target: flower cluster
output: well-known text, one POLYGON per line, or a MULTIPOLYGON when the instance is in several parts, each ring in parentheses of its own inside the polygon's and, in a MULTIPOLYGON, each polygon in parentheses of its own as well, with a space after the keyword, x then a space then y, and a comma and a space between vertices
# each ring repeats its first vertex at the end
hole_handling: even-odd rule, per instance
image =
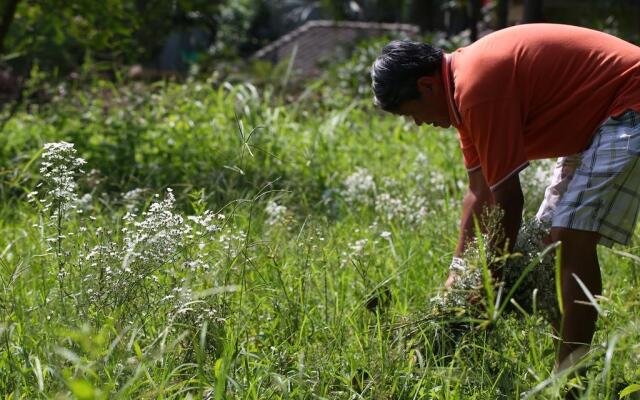
POLYGON ((146 189, 137 188, 127 192, 122 196, 122 200, 124 204, 128 211, 132 212, 139 207, 141 202, 145 199, 146 195, 146 189))
POLYGON ((457 198, 457 193, 449 193, 450 196, 442 196, 443 192, 454 192, 462 188, 463 182, 457 182, 452 187, 446 184, 451 180, 439 170, 430 166, 428 157, 424 153, 419 153, 411 165, 406 177, 401 181, 385 176, 375 178, 367 169, 359 168, 342 182, 342 187, 339 191, 346 203, 350 206, 372 207, 381 222, 415 226, 423 224, 434 210, 442 207, 447 199, 457 198))
POLYGON ((164 199, 157 198, 140 216, 128 212, 123 218, 122 238, 121 242, 108 242, 93 247, 84 257, 84 262, 89 263, 89 269, 100 276, 93 276, 100 285, 98 289, 93 291, 91 298, 92 302, 102 305, 117 306, 130 303, 145 291, 148 298, 150 292, 159 294, 164 292, 159 284, 162 275, 176 276, 176 267, 191 271, 206 270, 211 267, 210 256, 205 248, 212 236, 220 231, 219 223, 225 217, 207 210, 200 215, 184 217, 175 211, 175 197, 169 188, 164 199), (196 247, 198 251, 192 252, 186 251, 192 247, 196 247), (156 289, 149 290, 150 285, 156 289))
POLYGON ((168 188, 165 200, 153 202, 147 211, 142 213, 142 219, 138 220, 136 214, 128 213, 124 218, 125 225, 123 229, 124 237, 124 257, 122 261, 122 271, 129 271, 131 266, 137 264, 154 266, 169 261, 173 257, 186 236, 191 233, 191 227, 185 224, 182 216, 174 212, 175 198, 172 191, 168 188))
POLYGON ((362 255, 369 241, 367 238, 363 238, 355 241, 353 243, 349 243, 348 246, 351 251, 348 256, 352 258, 354 257, 358 257, 362 255))
POLYGON ((421 224, 426 218, 429 208, 427 197, 412 192, 408 194, 404 193, 401 186, 394 180, 387 177, 383 178, 381 186, 376 184, 373 176, 365 169, 360 168, 344 180, 341 194, 349 206, 372 206, 378 216, 385 222, 415 225, 421 224))
POLYGON ((380 193, 375 200, 375 207, 376 213, 382 217, 387 222, 396 222, 405 223, 413 225, 418 225, 424 222, 428 213, 428 203, 426 198, 421 196, 411 194, 404 196, 399 196, 395 197, 388 193, 380 193))
MULTIPOLYGON (((52 210, 66 210, 67 207, 72 206, 78 201, 77 186, 75 175, 81 171, 80 168, 87 163, 85 160, 76 156, 76 151, 72 143, 62 142, 48 143, 44 145, 40 172, 46 188, 44 195, 45 199, 43 203, 45 211, 52 210)), ((30 198, 37 196, 39 192, 31 192, 30 198)))
POLYGON ((343 182, 344 189, 340 192, 349 205, 358 204, 370 204, 373 200, 376 190, 376 185, 373 177, 366 168, 358 168, 355 172, 347 177, 343 182))
POLYGON ((265 212, 267 216, 266 224, 272 226, 279 224, 285 221, 285 219, 287 212, 287 207, 279 204, 274 201, 270 201, 265 208, 265 212))
MULTIPOLYGON (((411 169, 406 177, 417 185, 424 196, 431 198, 435 206, 439 207, 443 205, 447 197, 442 194, 455 190, 459 191, 464 189, 466 184, 463 180, 454 180, 452 176, 448 176, 443 173, 442 169, 430 164, 428 157, 423 153, 419 153, 413 162, 411 169)), ((457 196, 450 196, 454 198, 457 196)))
POLYGON ((63 142, 45 143, 41 158, 40 173, 43 181, 37 186, 42 192, 34 191, 28 194, 28 201, 41 206, 44 218, 38 226, 46 236, 47 251, 54 253, 57 259, 58 267, 57 277, 60 285, 60 294, 63 295, 65 279, 70 272, 67 265, 70 253, 65 248, 64 244, 67 238, 75 234, 72 232, 65 232, 64 228, 68 221, 68 210, 76 209, 79 214, 92 207, 92 198, 88 193, 79 199, 76 175, 82 172, 81 168, 87 162, 76 155, 76 151, 72 143, 63 142))

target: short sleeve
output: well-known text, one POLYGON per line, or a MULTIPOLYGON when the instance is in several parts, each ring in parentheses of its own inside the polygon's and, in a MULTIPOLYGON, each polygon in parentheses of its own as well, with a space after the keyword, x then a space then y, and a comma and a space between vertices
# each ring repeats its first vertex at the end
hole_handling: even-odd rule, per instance
MULTIPOLYGON (((488 101, 461 111, 462 121, 469 133, 467 145, 461 140, 464 154, 464 146, 473 147, 486 180, 489 187, 493 190, 503 182, 526 167, 528 163, 524 145, 524 125, 518 101, 509 99, 502 99, 494 101, 488 101)), ((470 161, 473 155, 472 151, 468 150, 470 161)), ((465 154, 465 165, 468 158, 465 154)))
POLYGON ((465 168, 469 171, 473 171, 481 167, 479 158, 474 144, 468 132, 462 128, 458 128, 458 130, 460 145, 463 155, 465 168))

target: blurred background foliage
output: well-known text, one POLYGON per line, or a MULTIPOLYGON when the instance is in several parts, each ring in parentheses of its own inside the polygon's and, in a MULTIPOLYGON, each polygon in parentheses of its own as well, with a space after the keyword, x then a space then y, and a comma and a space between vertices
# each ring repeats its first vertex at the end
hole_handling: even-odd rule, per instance
MULTIPOLYGON (((0 135, 0 170, 2 198, 20 197, 35 173, 30 165, 36 150, 49 141, 72 141, 97 170, 108 171, 108 177, 96 176, 91 185, 100 183, 105 191, 115 193, 139 187, 161 187, 178 183, 204 185, 222 201, 242 196, 244 190, 268 181, 283 189, 293 184, 308 187, 309 202, 321 202, 324 191, 330 185, 332 168, 342 169, 350 161, 335 159, 307 163, 326 144, 335 142, 337 125, 348 129, 373 129, 363 121, 350 123, 347 114, 364 116, 377 112, 370 104, 369 66, 388 37, 371 39, 345 47, 323 65, 321 76, 297 81, 284 63, 277 65, 248 58, 254 51, 306 21, 325 18, 372 21, 409 22, 421 25, 424 40, 449 50, 470 42, 470 9, 482 5, 480 29, 497 28, 502 1, 386 0, 171 0, 80 0, 69 2, 58 0, 1 0, 0 41, 3 50, 0 56, 0 129, 9 134, 0 135), (285 146, 278 136, 298 137, 300 142, 285 146), (247 154, 238 150, 255 145, 251 163, 247 154), (300 166, 294 176, 286 164, 300 166), (138 65, 139 77, 133 79, 133 65, 138 65), (250 141, 247 134, 255 129, 250 141)), ((640 12, 637 1, 588 0, 593 7, 579 7, 588 1, 563 0, 564 8, 549 0, 536 18, 595 27, 634 40, 638 34, 636 14, 640 12)), ((509 1, 509 21, 531 12, 533 1, 509 1)))
POLYGON ((103 65, 106 70, 121 65, 152 62, 161 51, 171 33, 192 29, 201 30, 220 55, 239 49, 245 44, 254 14, 251 0, 182 0, 172 1, 108 0, 101 2, 82 0, 70 2, 58 0, 30 1, 17 1, 14 18, 4 42, 4 61, 21 72, 36 63, 43 70, 65 74, 76 70, 90 59, 97 66, 103 65))
POLYGON ((174 68, 181 72, 188 72, 188 66, 199 65, 206 70, 215 69, 218 61, 248 56, 259 48, 308 20, 325 19, 415 23, 425 32, 445 31, 449 36, 468 28, 476 29, 479 22, 489 29, 520 21, 542 20, 588 26, 618 34, 630 40, 637 40, 639 32, 638 21, 640 10, 636 0, 547 0, 499 0, 495 1, 477 0, 172 0, 107 0, 99 2, 88 0, 65 1, 59 0, 1 0, 2 25, 0 29, 3 64, 20 75, 26 75, 35 64, 39 69, 60 77, 77 72, 86 64, 108 74, 114 74, 123 66, 139 64, 160 69, 174 68), (167 53, 181 41, 188 41, 180 46, 182 65, 166 65, 167 53))

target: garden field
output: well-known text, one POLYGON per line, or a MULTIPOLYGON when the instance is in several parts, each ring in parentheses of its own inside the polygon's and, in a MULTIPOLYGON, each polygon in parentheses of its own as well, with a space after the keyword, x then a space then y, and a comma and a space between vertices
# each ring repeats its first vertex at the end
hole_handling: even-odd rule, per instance
MULTIPOLYGON (((426 318, 445 281, 458 233, 458 221, 466 177, 455 131, 423 127, 374 109, 366 81, 367 51, 361 51, 347 64, 329 69, 324 76, 292 92, 285 70, 282 81, 273 84, 225 83, 216 78, 145 84, 97 80, 81 87, 62 84, 48 101, 30 104, 5 122, 0 140, 1 199, 0 216, 0 393, 7 399, 69 398, 86 399, 203 399, 521 399, 560 399, 571 386, 583 387, 585 399, 631 398, 640 387, 640 236, 636 235, 630 247, 600 250, 605 289, 598 303, 600 315, 586 379, 553 378, 554 348, 550 328, 539 313, 494 313, 465 333, 452 333, 446 321, 426 318)), ((529 216, 537 210, 550 163, 537 163, 522 173, 529 216)))

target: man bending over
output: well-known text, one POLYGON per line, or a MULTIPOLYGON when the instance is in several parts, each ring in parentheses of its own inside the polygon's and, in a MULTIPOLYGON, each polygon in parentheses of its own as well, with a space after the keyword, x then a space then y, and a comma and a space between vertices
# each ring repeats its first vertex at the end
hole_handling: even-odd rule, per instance
MULTIPOLYGON (((502 225, 511 251, 521 223, 524 200, 518 175, 531 160, 574 155, 575 172, 562 195, 555 193, 557 203, 552 218, 551 239, 562 242, 561 281, 564 316, 556 325, 561 337, 558 359, 558 370, 571 365, 586 352, 594 334, 597 313, 578 284, 578 277, 593 295, 601 295, 602 285, 596 245, 627 244, 632 236, 640 203, 640 48, 608 34, 572 26, 548 24, 530 24, 500 30, 450 54, 426 44, 409 41, 394 41, 385 46, 372 67, 372 83, 376 104, 385 111, 412 117, 418 126, 424 123, 457 128, 468 176, 468 190, 464 198, 459 241, 453 257, 460 257, 474 232, 473 219, 489 203, 504 209, 502 225)), ((455 279, 455 273, 450 273, 447 286, 455 279)))

